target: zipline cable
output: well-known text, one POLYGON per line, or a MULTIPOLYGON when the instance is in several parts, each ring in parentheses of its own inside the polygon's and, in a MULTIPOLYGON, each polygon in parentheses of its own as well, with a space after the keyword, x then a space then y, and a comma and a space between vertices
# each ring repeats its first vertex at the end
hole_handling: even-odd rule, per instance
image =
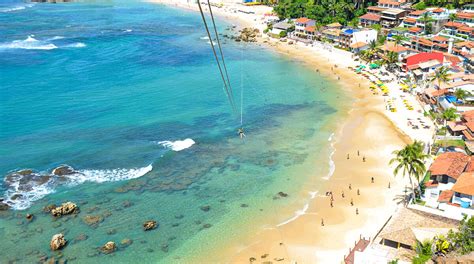
POLYGON ((214 29, 215 34, 217 43, 218 43, 218 46, 220 53, 224 70, 227 80, 230 93, 232 100, 234 99, 233 92, 227 69, 223 52, 219 36, 212 11, 210 0, 207 0, 207 1, 209 8, 211 18, 214 29))
POLYGON ((231 94, 229 93, 229 89, 221 67, 219 59, 215 50, 211 35, 201 6, 201 4, 199 0, 197 2, 201 15, 210 43, 212 50, 218 66, 222 80, 224 84, 225 89, 227 96, 232 108, 233 112, 235 112, 235 107, 232 97, 231 99, 231 94))

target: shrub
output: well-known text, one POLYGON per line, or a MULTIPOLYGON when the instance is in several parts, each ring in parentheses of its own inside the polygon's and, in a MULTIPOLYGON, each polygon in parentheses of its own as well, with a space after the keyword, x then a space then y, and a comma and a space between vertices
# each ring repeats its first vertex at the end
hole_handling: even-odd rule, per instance
POLYGON ((282 38, 286 37, 287 36, 287 32, 286 31, 282 31, 279 33, 279 37, 282 38))

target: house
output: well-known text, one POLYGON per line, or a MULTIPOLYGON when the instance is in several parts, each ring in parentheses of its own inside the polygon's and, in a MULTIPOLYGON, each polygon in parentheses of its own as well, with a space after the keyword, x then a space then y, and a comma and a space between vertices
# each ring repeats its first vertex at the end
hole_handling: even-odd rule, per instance
POLYGON ((270 33, 273 37, 275 37, 279 38, 281 32, 285 32, 287 33, 293 29, 293 25, 287 22, 281 22, 274 24, 270 33))
POLYGON ((440 51, 447 52, 448 50, 448 39, 444 37, 440 36, 435 36, 431 39, 433 43, 433 48, 440 51))
POLYGON ((400 61, 407 56, 410 52, 408 48, 404 46, 400 45, 395 45, 395 42, 386 42, 381 48, 382 51, 386 54, 387 54, 390 52, 394 52, 398 54, 398 60, 400 61))
POLYGON ((474 196, 474 172, 465 172, 458 178, 456 182, 451 189, 454 193, 453 203, 460 204, 460 206, 464 208, 468 208, 473 206, 474 196))
POLYGON ((457 14, 456 12, 456 17, 455 22, 463 23, 468 25, 469 26, 474 26, 474 13, 472 12, 458 12, 457 14))
POLYGON ((347 49, 352 45, 355 47, 351 47, 359 50, 364 47, 368 44, 372 42, 377 40, 377 31, 372 29, 357 29, 347 28, 343 30, 342 30, 340 35, 339 38, 339 46, 347 49), (358 45, 354 45, 355 43, 359 43, 358 45), (362 45, 363 42, 366 45, 362 45))
POLYGON ((315 36, 315 27, 316 21, 305 17, 302 17, 295 20, 295 35, 300 38, 313 40, 315 36))
POLYGON ((396 27, 401 24, 401 23, 406 16, 408 12, 408 11, 401 9, 394 8, 390 8, 381 12, 381 23, 382 27, 388 29, 396 27))
POLYGON ((459 135, 463 135, 466 141, 473 141, 474 139, 474 110, 471 111, 467 111, 463 113, 462 113, 460 121, 450 121, 447 123, 449 132, 454 135, 458 136, 459 135))
POLYGON ((389 0, 379 0, 378 3, 378 7, 385 8, 400 8, 401 6, 405 1, 401 2, 403 1, 389 0))
POLYGON ((339 42, 339 37, 341 33, 341 30, 336 28, 328 28, 324 30, 323 29, 322 35, 328 40, 332 42, 337 43, 339 42))
POLYGON ((405 67, 407 71, 413 71, 420 70, 427 73, 434 70, 438 67, 442 66, 444 61, 444 57, 443 53, 437 52, 424 52, 409 56, 405 60, 405 67))
POLYGON ((371 13, 367 13, 364 15, 359 17, 359 21, 362 27, 369 27, 375 24, 380 24, 381 16, 380 14, 371 13))
POLYGON ((358 53, 365 50, 369 49, 370 45, 368 43, 362 42, 358 42, 351 44, 349 47, 353 53, 358 53))
POLYGON ((460 41, 469 40, 473 39, 472 33, 472 27, 470 27, 466 24, 463 23, 450 21, 445 24, 444 27, 440 33, 442 35, 446 37, 451 37, 460 41))

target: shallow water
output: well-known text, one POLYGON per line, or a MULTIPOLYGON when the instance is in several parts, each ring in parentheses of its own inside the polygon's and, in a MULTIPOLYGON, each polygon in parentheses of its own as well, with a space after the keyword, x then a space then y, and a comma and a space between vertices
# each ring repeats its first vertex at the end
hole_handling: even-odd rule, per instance
MULTIPOLYGON (((4 239, 0 246, 3 260, 17 260, 23 263, 37 261, 44 255, 80 263, 101 262, 134 262, 138 256, 144 262, 169 262, 192 259, 194 255, 209 251, 269 223, 269 216, 283 221, 292 215, 278 215, 279 209, 302 204, 301 189, 313 177, 324 178, 329 170, 328 157, 331 152, 328 140, 338 122, 336 117, 349 101, 333 84, 306 68, 259 46, 225 41, 224 49, 237 103, 240 107, 240 94, 243 88, 243 123, 247 136, 243 141, 237 137, 236 130, 240 125, 240 114, 232 112, 224 93, 199 16, 194 13, 144 3, 110 2, 87 4, 45 4, 27 5, 21 2, 9 1, 0 5, 0 172, 3 177, 16 170, 30 168, 43 177, 59 164, 68 164, 80 172, 66 181, 54 179, 43 194, 38 188, 22 191, 23 198, 11 199, 17 191, 5 182, 0 190, 16 209, 0 213, 0 234, 4 239), (40 211, 44 206, 72 200, 80 206, 80 214, 56 219, 40 211), (48 250, 52 234, 63 232, 69 241, 61 256, 48 250), (109 241, 116 241, 120 250, 110 255, 99 254, 97 248, 109 241), (149 218, 159 221, 159 228, 145 233, 140 226, 149 218), (90 226, 84 222, 86 215, 98 217, 100 223, 90 226), (35 219, 29 223, 24 217, 26 213, 34 213, 35 219), (130 246, 119 244, 126 238, 134 240, 130 246), (281 191, 290 194, 285 199, 276 194, 281 191), (86 240, 75 239, 82 234, 88 236, 86 240), (210 211, 201 210, 201 206, 210 206, 210 211)), ((229 22, 219 21, 220 32, 228 33, 229 22)))

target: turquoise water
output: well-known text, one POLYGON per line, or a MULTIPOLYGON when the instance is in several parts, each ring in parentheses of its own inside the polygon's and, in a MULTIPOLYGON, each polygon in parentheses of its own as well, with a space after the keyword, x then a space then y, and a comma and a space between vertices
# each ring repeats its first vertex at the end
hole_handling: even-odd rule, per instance
MULTIPOLYGON (((333 84, 301 65, 259 46, 225 40, 224 48, 237 103, 243 93, 243 123, 247 136, 243 141, 237 137, 236 130, 240 125, 240 113, 233 114, 225 96, 213 57, 198 14, 151 4, 105 1, 101 3, 31 4, 8 0, 0 3, 0 176, 4 178, 0 193, 13 209, 0 212, 1 260, 31 263, 45 256, 64 259, 74 263, 111 262, 134 262, 138 256, 143 263, 191 261, 195 255, 206 254, 268 224, 270 216, 281 221, 290 216, 277 216, 277 210, 301 204, 300 190, 316 175, 325 176, 330 150, 328 140, 336 125, 335 119, 346 99, 333 84), (54 219, 41 209, 48 204, 58 204, 71 200, 80 206, 80 214, 54 219), (61 231, 69 242, 62 252, 50 252, 49 239, 61 231), (66 163, 79 172, 66 178, 50 177, 51 169, 66 163), (108 241, 115 241, 119 247, 117 252, 105 256, 96 249, 108 241), (35 176, 12 179, 6 177, 9 173, 26 168, 34 170, 35 176), (156 230, 144 232, 140 225, 149 218, 160 222, 156 230), (83 220, 87 216, 99 217, 100 222, 92 227, 83 220), (121 245, 120 241, 127 238, 134 242, 130 245, 121 245), (278 198, 279 190, 288 193, 288 198, 278 198), (35 215, 33 222, 25 219, 27 212, 35 215), (211 206, 209 211, 201 210, 201 206, 211 206), (87 240, 77 239, 83 233, 87 240)), ((231 22, 219 20, 219 31, 229 34, 231 22)))

